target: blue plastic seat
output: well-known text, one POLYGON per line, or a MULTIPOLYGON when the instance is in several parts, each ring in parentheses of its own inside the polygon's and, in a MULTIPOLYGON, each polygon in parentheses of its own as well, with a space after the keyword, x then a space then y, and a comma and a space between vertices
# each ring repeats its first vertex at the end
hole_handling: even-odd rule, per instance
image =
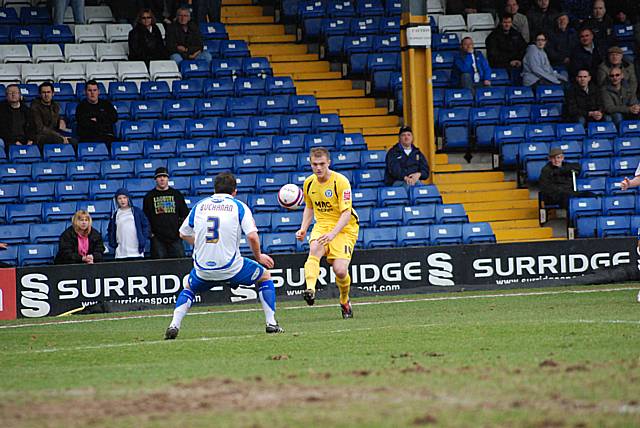
POLYGON ((341 152, 335 153, 330 157, 332 158, 331 163, 332 168, 339 171, 346 170, 351 170, 360 168, 360 153, 353 151, 348 151, 346 152, 341 152))
POLYGON ((0 204, 15 203, 19 201, 20 197, 20 183, 12 183, 10 184, 0 184, 0 204))
POLYGON ((204 93, 205 97, 209 98, 216 97, 225 97, 223 96, 232 97, 235 93, 234 82, 233 78, 229 77, 221 77, 213 79, 206 79, 204 85, 204 93))
POLYGON ((631 156, 617 157, 612 158, 612 169, 611 171, 614 176, 627 176, 631 177, 635 176, 636 169, 640 164, 640 154, 635 156, 631 156))
POLYGON ((524 167, 529 161, 535 161, 546 160, 548 156, 549 150, 549 144, 544 142, 527 142, 519 144, 519 150, 518 155, 520 166, 524 167))
POLYGON ((534 123, 557 122, 561 121, 562 117, 562 104, 558 103, 553 104, 549 103, 547 104, 536 104, 531 106, 531 118, 534 123))
POLYGON ((427 204, 423 205, 404 206, 403 211, 403 225, 425 225, 432 224, 436 223, 436 208, 437 204, 427 204))
POLYGON ((28 203, 12 204, 6 206, 5 220, 9 224, 32 223, 42 223, 42 202, 26 202, 28 203))
POLYGON ((33 182, 29 183, 20 183, 20 198, 23 203, 38 202, 44 202, 53 200, 55 193, 55 183, 51 182, 33 182))
POLYGON ((403 221, 403 207, 399 206, 390 206, 392 207, 372 208, 372 223, 374 227, 395 226, 401 226, 403 221))
MULTIPOLYGON (((265 167, 268 172, 291 172, 295 171, 299 169, 298 156, 293 153, 272 153, 265 156, 265 167)), ((236 166, 237 169, 237 163, 236 166)))
POLYGON ((271 215, 271 230, 274 232, 294 232, 298 230, 302 222, 302 218, 303 214, 302 209, 298 211, 293 211, 273 213, 271 215))
POLYGON ((158 100, 143 100, 139 101, 133 101, 131 104, 131 116, 133 120, 148 119, 160 119, 163 115, 162 102, 158 100))
POLYGON ((458 88, 454 89, 446 89, 445 92, 444 105, 448 108, 463 106, 469 106, 469 107, 473 105, 473 95, 470 89, 461 89, 458 88))
POLYGON ((146 158, 144 159, 136 159, 134 162, 134 176, 141 178, 153 178, 155 174, 155 170, 160 167, 167 167, 167 160, 160 158, 146 158))
POLYGON ((597 236, 604 238, 614 236, 625 236, 630 235, 631 230, 630 221, 630 217, 626 215, 621 216, 605 216, 597 217, 597 236))
POLYGON ((611 174, 611 158, 590 158, 588 159, 584 159, 580 161, 581 165, 581 176, 584 177, 607 176, 611 174))
POLYGON ((486 243, 495 243, 496 239, 493 231, 489 222, 476 222, 474 223, 466 223, 462 225, 463 244, 486 243))
POLYGON ((259 97, 255 95, 251 96, 247 96, 235 98, 228 98, 227 105, 228 113, 232 116, 253 115, 257 114, 258 110, 258 101, 259 97))
POLYGON ((605 177, 599 176, 601 177, 592 177, 576 178, 576 186, 578 191, 589 191, 598 194, 605 194, 606 184, 605 177))
POLYGON ((162 104, 162 116, 167 119, 182 118, 193 118, 195 110, 194 101, 189 99, 181 99, 177 100, 165 100, 162 104))
POLYGON ((38 146, 34 144, 35 145, 10 145, 8 150, 9 154, 9 161, 19 163, 31 163, 41 161, 42 157, 38 146))
POLYGON ((400 247, 427 246, 430 244, 430 237, 429 233, 430 229, 427 225, 410 225, 397 228, 397 246, 400 247))
POLYGON ((217 133, 220 137, 237 136, 241 137, 249 134, 249 120, 247 116, 240 116, 238 117, 226 117, 220 118, 217 122, 217 133))
POLYGON ((60 235, 65 231, 69 224, 73 213, 71 213, 68 218, 64 219, 64 221, 58 221, 50 223, 36 224, 29 225, 29 239, 32 244, 57 244, 59 241, 60 235))
POLYGON ((175 177, 171 177, 169 181, 169 186, 181 191, 184 194, 189 194, 191 185, 189 177, 181 176, 177 176, 175 177))
POLYGON ((134 166, 132 161, 128 160, 123 160, 106 160, 100 162, 100 167, 101 177, 108 180, 133 177, 134 173, 134 166))
POLYGON ((451 69, 455 60, 459 53, 452 51, 432 51, 432 65, 433 69, 451 69))
POLYGON ((293 81, 291 77, 285 76, 277 76, 275 77, 267 77, 265 81, 265 89, 267 94, 271 96, 280 95, 296 95, 296 89, 293 81))
POLYGON ((375 227, 363 229, 364 248, 384 248, 395 247, 398 241, 397 228, 383 227, 375 227))
MULTIPOLYGON (((167 139, 173 139, 182 138, 189 135, 186 128, 187 124, 187 120, 177 119, 163 119, 153 121, 153 138, 160 140, 167 139)), ((198 132, 198 129, 194 130, 198 132)))
POLYGON ((551 124, 531 124, 526 126, 525 131, 525 138, 527 141, 542 142, 551 142, 555 140, 555 127, 551 124))
POLYGON ((602 201, 603 210, 602 213, 607 216, 628 215, 634 215, 636 210, 635 203, 636 196, 632 194, 623 194, 619 195, 605 196, 602 201))
POLYGON ((186 138, 211 137, 217 135, 218 121, 214 118, 203 118, 201 119, 187 119, 185 122, 185 134, 186 138))
POLYGON ((18 16, 16 8, 10 7, 0 7, 0 25, 9 28, 8 26, 16 25, 20 24, 20 20, 18 16))
POLYGON ((525 169, 527 183, 531 184, 539 182, 540 177, 542 168, 547 164, 547 160, 528 160, 524 166, 524 171, 525 169))
POLYGON ((312 113, 316 113, 320 111, 317 103, 317 99, 312 95, 292 95, 289 99, 289 110, 291 114, 312 113))
POLYGON ((463 126, 468 124, 470 115, 470 107, 455 107, 453 108, 446 108, 440 109, 438 117, 438 122, 439 126, 443 129, 452 126, 463 126))
POLYGON ((131 107, 132 101, 122 100, 118 100, 111 102, 117 114, 117 119, 120 121, 127 120, 131 120, 133 116, 132 115, 131 107))
POLYGON ((171 91, 173 97, 177 99, 186 98, 200 98, 203 94, 203 81, 198 79, 190 79, 188 80, 175 80, 172 82, 171 91))
POLYGON ((516 124, 526 124, 530 122, 530 106, 525 104, 516 105, 504 106, 500 108, 500 122, 505 125, 516 124))
POLYGON ((451 223, 449 224, 438 224, 430 225, 429 228, 430 239, 431 245, 443 245, 462 244, 463 240, 462 231, 463 223, 451 223))
POLYGON ((564 101, 564 92, 562 86, 558 85, 540 85, 536 87, 535 94, 536 101, 541 104, 545 103, 562 102, 564 101))
POLYGON ((168 82, 159 80, 157 81, 145 81, 141 82, 140 89, 140 93, 143 99, 147 100, 154 99, 165 99, 171 97, 171 90, 169 86, 168 82))
POLYGON ((258 97, 258 114, 264 115, 275 114, 273 115, 282 114, 287 114, 289 111, 289 95, 267 95, 258 97))
POLYGON ((266 167, 266 159, 264 155, 244 154, 237 154, 234 159, 235 171, 240 174, 249 173, 257 173, 264 172, 266 167))
POLYGON ((136 141, 129 141, 125 142, 113 142, 111 145, 111 155, 113 159, 122 160, 132 160, 141 158, 143 155, 143 146, 142 142, 136 141))
MULTIPOLYGON (((7 249, 0 251, 0 262, 4 263, 11 266, 18 266, 18 246, 9 246, 7 249)), ((0 236, 2 236, 1 230, 0 232, 0 236)))
POLYGON ((210 140, 209 151, 211 154, 220 155, 233 155, 237 154, 241 152, 241 137, 225 137, 223 138, 213 138, 210 140))
POLYGON ((43 147, 42 156, 44 161, 49 162, 61 162, 74 161, 76 158, 76 154, 73 145, 69 144, 45 144, 43 147))
POLYGON ((281 127, 282 131, 286 134, 301 133, 307 133, 311 132, 311 119, 310 115, 304 114, 300 114, 296 115, 283 115, 281 118, 281 127))
POLYGON ((335 136, 335 140, 337 148, 342 151, 357 151, 366 150, 367 146, 363 136, 359 133, 337 133, 335 136))
POLYGON ((556 135, 558 139, 563 140, 578 140, 583 138, 586 136, 586 132, 584 128, 581 124, 577 123, 560 123, 556 125, 556 135))
POLYGON ((605 194, 611 195, 632 194, 637 193, 637 188, 629 188, 624 191, 621 188, 621 181, 624 179, 621 177, 605 177, 605 194))
POLYGON ((247 57, 243 58, 242 63, 242 73, 245 77, 249 77, 253 76, 263 78, 263 79, 268 76, 272 76, 273 72, 270 64, 268 58, 264 57, 257 57, 247 57))
POLYGON ((214 178, 205 176, 193 176, 190 178, 191 184, 191 193, 198 196, 205 195, 211 195, 214 191, 214 178))
POLYGON ((10 38, 14 44, 36 44, 41 42, 42 38, 41 27, 37 26, 26 26, 18 26, 10 28, 10 38))
POLYGON ((337 114, 319 114, 317 113, 312 115, 311 125, 313 132, 317 133, 336 132, 343 132, 343 127, 339 117, 337 114))
POLYGON ((304 135, 304 142, 305 150, 309 151, 311 149, 315 147, 323 147, 331 151, 336 150, 336 144, 335 135, 327 133, 322 134, 318 133, 319 134, 308 134, 304 135))
POLYGON ((262 194, 257 194, 249 195, 248 200, 248 204, 254 212, 277 212, 281 210, 280 206, 277 200, 277 194, 274 192, 270 193, 262 194))
POLYGON ((35 181, 47 181, 64 180, 67 175, 67 164, 63 162, 40 162, 32 164, 31 170, 32 174, 32 179, 35 181))
POLYGON ((603 199, 599 197, 573 197, 569 199, 568 215, 574 224, 579 217, 598 216, 602 214, 603 203, 603 199))
POLYGON ((169 158, 167 161, 167 166, 170 176, 185 176, 198 175, 200 172, 200 158, 169 158))
POLYGON ((51 264, 53 263, 55 254, 53 245, 45 244, 26 244, 18 246, 18 265, 24 267, 30 266, 51 264))
POLYGON ((51 17, 49 13, 48 8, 44 7, 22 7, 20 10, 20 22, 25 25, 40 25, 47 24, 51 22, 51 17))
POLYGON ((361 151, 360 154, 361 164, 362 168, 384 168, 386 165, 386 151, 382 150, 367 150, 365 151, 361 151))
MULTIPOLYGON (((38 85, 34 83, 30 83, 26 84, 22 83, 24 84, 19 84, 20 93, 21 93, 24 102, 30 102, 39 96, 38 85)), ((101 92, 104 93, 106 92, 101 92)))
POLYGON ((242 137, 241 142, 242 152, 248 154, 266 154, 273 153, 273 149, 272 145, 271 136, 259 136, 255 137, 242 137))
POLYGON ((610 157, 613 153, 613 143, 611 139, 605 138, 585 138, 583 145, 583 152, 585 157, 593 158, 598 157, 610 157))
POLYGON ((195 117, 200 118, 222 116, 226 114, 227 110, 227 98, 207 98, 205 99, 196 99, 194 103, 195 113, 195 117))
POLYGON ((449 223, 453 223, 468 222, 468 218, 465 210, 463 204, 437 204, 436 207, 436 223, 443 224, 449 223))
POLYGON ((123 179, 102 179, 100 180, 94 180, 89 183, 89 198, 96 200, 101 199, 113 199, 116 191, 123 186, 123 179))
POLYGON ((257 77, 240 77, 234 80, 234 90, 235 96, 240 97, 254 95, 266 95, 266 83, 264 79, 257 77))
POLYGON ((614 155, 618 156, 633 155, 640 155, 640 136, 625 136, 614 139, 613 144, 613 149, 614 155))
MULTIPOLYGON (((236 182, 238 193, 242 194, 243 193, 254 193, 256 190, 257 174, 236 174, 236 182)), ((275 209, 272 210, 275 211, 275 209)))
MULTIPOLYGON (((14 224, 12 225, 0 225, 0 242, 11 244, 27 244, 29 241, 29 224, 14 224)), ((0 251, 0 255, 6 252, 4 251, 0 251)), ((8 250, 13 246, 11 245, 6 249, 8 250)))
POLYGON ((246 57, 250 56, 250 53, 247 42, 243 40, 222 40, 220 44, 220 53, 221 57, 226 58, 231 58, 246 57))
POLYGON ((120 128, 120 134, 122 139, 126 141, 131 140, 137 140, 152 139, 154 136, 154 126, 155 122, 151 120, 141 120, 139 121, 122 121, 120 128))
POLYGON ((516 104, 532 104, 535 100, 534 94, 531 87, 523 86, 513 86, 506 89, 505 95, 507 104, 513 105, 516 104))
POLYGON ((594 138, 614 138, 618 136, 618 132, 613 122, 589 122, 587 126, 587 136, 594 138))
POLYGON ((0 183, 10 183, 30 181, 32 174, 32 168, 30 164, 12 163, 14 164, 0 164, 0 183))
POLYGON ((204 40, 223 40, 227 38, 227 33, 224 24, 217 22, 200 22, 199 25, 201 35, 204 40))
POLYGON ((361 188, 380 187, 384 185, 384 170, 380 169, 361 169, 354 172, 354 176, 356 187, 361 188))
POLYGON ((242 66, 242 58, 214 58, 211 63, 210 72, 213 77, 217 79, 222 78, 237 77, 243 75, 242 66))
POLYGON ((249 121, 249 125, 250 133, 255 136, 271 135, 280 134, 280 129, 281 119, 280 115, 267 115, 263 116, 255 116, 251 117, 249 121))
MULTIPOLYGON (((76 208, 78 210, 85 210, 90 214, 93 220, 107 220, 110 218, 114 208, 114 204, 112 200, 104 199, 103 200, 85 201, 78 201, 76 208)), ((131 198, 139 196, 139 192, 132 192, 132 188, 129 186, 124 186, 130 193, 131 198)), ((153 183, 151 183, 146 189, 146 192, 153 188, 153 183)))
POLYGON ((297 248, 296 238, 294 234, 289 232, 284 232, 280 233, 266 233, 262 235, 262 245, 266 253, 295 253, 297 248))
POLYGON ((409 198, 407 190, 403 187, 383 187, 378 189, 378 204, 380 207, 391 206, 407 206, 409 202, 409 198))
POLYGON ((475 95, 475 102, 477 106, 494 105, 500 106, 504 105, 506 96, 506 91, 504 87, 487 87, 485 88, 477 88, 475 95))
POLYGON ((274 152, 279 153, 299 153, 305 150, 305 139, 301 134, 297 134, 281 136, 283 135, 277 135, 272 137, 272 144, 274 152))
MULTIPOLYGON (((55 195, 57 200, 62 202, 65 201, 74 201, 87 199, 89 194, 89 181, 61 181, 55 183, 55 195)), ((110 196, 113 197, 115 190, 114 188, 110 196)))
POLYGON ((182 140, 178 140, 176 144, 176 153, 179 158, 196 157, 201 157, 209 155, 209 140, 205 138, 196 138, 194 139, 182 140))
POLYGON ((167 158, 172 157, 176 155, 176 150, 177 140, 164 139, 162 140, 147 140, 143 142, 143 153, 144 157, 149 158, 167 158))
POLYGON ((385 11, 381 0, 364 0, 362 1, 358 1, 356 5, 356 12, 358 16, 364 17, 379 16, 383 16, 385 13, 385 11))
POLYGON ((180 62, 179 67, 181 74, 183 79, 204 78, 209 77, 210 73, 210 65, 206 60, 196 59, 194 60, 184 60, 180 62))
POLYGON ((289 172, 280 172, 278 173, 272 173, 258 174, 256 183, 257 191, 261 193, 272 192, 277 192, 281 187, 289 182, 289 172))
POLYGON ((127 81, 125 82, 109 82, 108 89, 109 98, 114 101, 123 100, 135 100, 139 98, 138 88, 135 82, 131 81, 127 81))
POLYGON ((359 209, 365 207, 378 207, 378 201, 377 190, 373 188, 364 188, 360 189, 352 189, 352 202, 354 206, 359 209))
POLYGON ((640 137, 640 120, 623 120, 620 124, 619 135, 625 137, 640 137))

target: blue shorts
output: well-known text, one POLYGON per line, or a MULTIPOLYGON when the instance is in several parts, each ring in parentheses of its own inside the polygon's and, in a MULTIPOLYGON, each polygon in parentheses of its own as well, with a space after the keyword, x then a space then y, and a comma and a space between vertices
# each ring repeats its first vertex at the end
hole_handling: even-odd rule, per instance
POLYGON ((207 291, 214 286, 227 283, 234 287, 241 285, 252 285, 260 278, 261 278, 265 270, 263 266, 255 261, 245 257, 243 260, 243 265, 240 271, 232 277, 228 279, 217 281, 210 281, 204 280, 198 277, 194 268, 189 275, 189 286, 194 293, 199 293, 207 291))

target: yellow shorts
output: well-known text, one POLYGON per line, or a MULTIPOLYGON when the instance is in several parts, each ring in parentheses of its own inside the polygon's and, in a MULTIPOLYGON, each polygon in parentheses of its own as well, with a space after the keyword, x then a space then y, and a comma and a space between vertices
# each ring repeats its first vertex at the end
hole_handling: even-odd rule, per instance
MULTIPOLYGON (((358 237, 358 226, 353 227, 347 226, 327 245, 325 245, 326 260, 343 259, 351 260, 353 251, 358 237)), ((316 240, 323 235, 330 232, 334 226, 328 225, 323 225, 315 224, 311 233, 309 241, 316 240)))

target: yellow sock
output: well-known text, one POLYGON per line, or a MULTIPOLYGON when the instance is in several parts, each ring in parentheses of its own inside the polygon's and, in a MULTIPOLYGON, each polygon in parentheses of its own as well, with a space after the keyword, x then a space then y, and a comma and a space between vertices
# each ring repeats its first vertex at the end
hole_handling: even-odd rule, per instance
POLYGON ((304 267, 306 286, 307 289, 311 289, 315 291, 317 279, 319 275, 320 271, 320 259, 315 256, 310 255, 305 263, 304 267))
POLYGON ((348 273, 345 277, 341 279, 336 276, 336 283, 339 289, 340 295, 340 304, 346 304, 349 300, 349 295, 351 280, 350 276, 348 273))

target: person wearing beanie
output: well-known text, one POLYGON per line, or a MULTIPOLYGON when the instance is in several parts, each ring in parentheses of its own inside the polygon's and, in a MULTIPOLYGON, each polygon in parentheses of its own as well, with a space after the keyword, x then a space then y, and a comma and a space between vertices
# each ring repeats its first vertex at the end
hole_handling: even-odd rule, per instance
POLYGON ((180 258, 185 257, 184 248, 179 236, 179 229, 182 223, 189 213, 184 197, 180 191, 169 186, 169 176, 167 168, 160 167, 156 169, 154 177, 156 186, 145 195, 143 203, 143 210, 149 221, 151 228, 151 255, 153 259, 174 258, 180 258))
POLYGON ((144 257, 144 252, 145 246, 150 234, 150 227, 149 222, 141 208, 133 206, 129 193, 126 188, 121 188, 116 191, 114 198, 115 209, 108 223, 108 243, 111 248, 115 250, 115 258, 119 260, 130 259, 139 259, 144 257))
POLYGON ((426 157, 413 143, 413 134, 410 126, 403 126, 399 131, 399 142, 388 151, 385 160, 386 164, 384 181, 386 186, 403 186, 407 188, 412 186, 421 184, 420 180, 425 180, 429 178, 429 168, 426 157))

